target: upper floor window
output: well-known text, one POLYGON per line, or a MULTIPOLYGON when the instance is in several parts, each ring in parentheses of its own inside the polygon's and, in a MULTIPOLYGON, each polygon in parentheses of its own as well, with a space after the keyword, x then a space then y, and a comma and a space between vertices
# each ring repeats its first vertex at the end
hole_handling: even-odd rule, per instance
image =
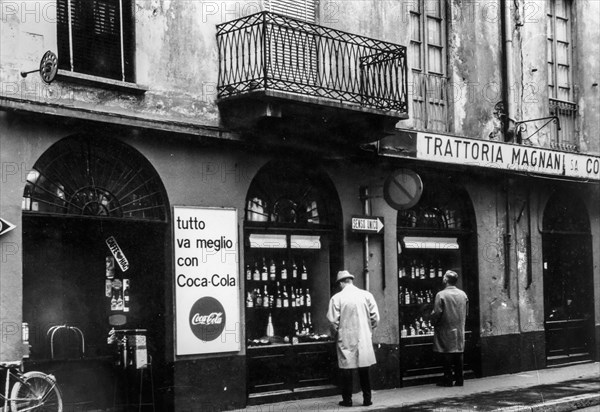
POLYGON ((573 55, 572 51, 573 39, 571 26, 572 0, 550 0, 547 5, 547 40, 549 104, 550 114, 559 118, 561 129, 555 131, 556 139, 550 143, 551 147, 572 151, 577 151, 579 146, 579 138, 577 120, 578 106, 574 103, 575 99, 573 86, 574 84, 572 67, 573 55))
POLYGON ((548 22, 547 26, 548 48, 548 77, 549 97, 552 98, 565 101, 573 101, 572 60, 571 6, 570 0, 551 0, 548 4, 548 22))
POLYGON ((413 96, 412 113, 416 128, 440 131, 447 131, 447 99, 446 90, 447 86, 446 63, 446 26, 445 17, 446 13, 444 0, 415 0, 411 5, 409 12, 411 36, 410 45, 410 59, 412 71, 412 92, 413 96))
POLYGON ((65 70, 129 82, 134 82, 134 24, 132 0, 57 0, 57 32, 59 68, 65 70))

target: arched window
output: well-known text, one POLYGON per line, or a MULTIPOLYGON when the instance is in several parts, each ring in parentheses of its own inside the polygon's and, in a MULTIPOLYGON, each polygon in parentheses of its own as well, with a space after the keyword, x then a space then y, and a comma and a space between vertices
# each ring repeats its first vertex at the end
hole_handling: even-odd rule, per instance
POLYGON ((245 217, 247 222, 267 224, 279 224, 287 226, 331 226, 336 224, 340 216, 335 214, 334 210, 338 209, 339 201, 331 196, 336 191, 331 186, 331 182, 323 175, 298 166, 282 162, 272 162, 261 169, 254 179, 249 189, 246 202, 245 217))
POLYGON ((441 184, 432 179, 429 182, 425 181, 424 190, 421 198, 417 204, 411 208, 406 210, 402 210, 398 211, 397 226, 399 228, 458 230, 469 231, 473 229, 472 214, 469 198, 465 190, 455 185, 445 182, 441 184))
POLYGON ((61 140, 46 151, 36 163, 28 175, 21 208, 26 213, 53 214, 148 220, 153 221, 167 221, 167 209, 163 187, 160 179, 150 164, 138 153, 126 145, 116 140, 96 137, 76 136, 61 140))

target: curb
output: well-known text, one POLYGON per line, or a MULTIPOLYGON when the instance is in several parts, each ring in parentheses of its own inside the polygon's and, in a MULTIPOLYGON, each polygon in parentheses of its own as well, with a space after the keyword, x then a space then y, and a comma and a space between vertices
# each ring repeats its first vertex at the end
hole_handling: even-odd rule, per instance
POLYGON ((586 395, 580 395, 568 397, 531 405, 524 405, 497 409, 492 412, 565 412, 576 411, 576 410, 593 406, 600 405, 600 394, 588 394, 586 395))

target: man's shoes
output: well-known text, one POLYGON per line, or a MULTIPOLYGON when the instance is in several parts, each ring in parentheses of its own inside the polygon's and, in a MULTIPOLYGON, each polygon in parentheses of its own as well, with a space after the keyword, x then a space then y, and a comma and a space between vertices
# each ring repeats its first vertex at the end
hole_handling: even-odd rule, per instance
POLYGON ((435 385, 442 387, 451 387, 453 386, 452 382, 448 382, 442 381, 444 382, 439 382, 435 385))
POLYGON ((363 406, 370 406, 374 403, 370 400, 366 400, 363 402, 363 406))
POLYGON ((341 406, 347 407, 351 407, 353 405, 352 402, 353 401, 340 401, 339 404, 341 406))

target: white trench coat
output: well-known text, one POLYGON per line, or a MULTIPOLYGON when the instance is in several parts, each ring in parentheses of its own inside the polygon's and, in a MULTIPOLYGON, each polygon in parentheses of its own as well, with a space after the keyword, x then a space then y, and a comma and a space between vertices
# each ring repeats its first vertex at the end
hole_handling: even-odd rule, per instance
POLYGON ((341 291, 333 296, 330 300, 327 317, 332 326, 332 330, 336 331, 338 364, 340 369, 352 369, 362 367, 367 367, 376 363, 372 340, 372 332, 375 328, 379 320, 378 308, 373 295, 367 291, 362 290, 350 283, 341 291))

